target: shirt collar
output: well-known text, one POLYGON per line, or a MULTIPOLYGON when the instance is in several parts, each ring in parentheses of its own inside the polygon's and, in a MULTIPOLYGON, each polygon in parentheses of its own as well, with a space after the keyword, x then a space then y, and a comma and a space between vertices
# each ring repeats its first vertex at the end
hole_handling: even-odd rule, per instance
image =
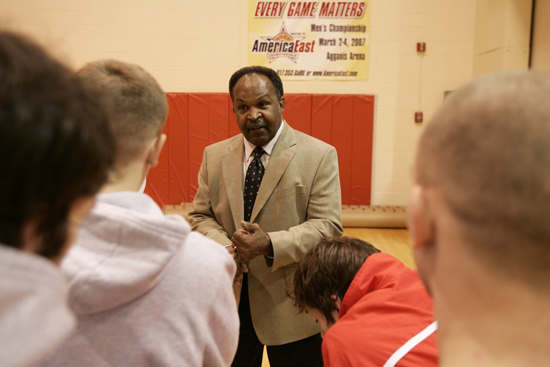
MULTIPOLYGON (((283 119, 281 124, 276 134, 266 145, 262 146, 262 147, 267 154, 270 155, 274 147, 274 146, 282 132, 283 129, 286 122, 284 119, 283 119)), ((244 147, 245 151, 244 153, 245 161, 250 157, 253 151, 256 147, 256 146, 249 142, 243 135, 244 147)))

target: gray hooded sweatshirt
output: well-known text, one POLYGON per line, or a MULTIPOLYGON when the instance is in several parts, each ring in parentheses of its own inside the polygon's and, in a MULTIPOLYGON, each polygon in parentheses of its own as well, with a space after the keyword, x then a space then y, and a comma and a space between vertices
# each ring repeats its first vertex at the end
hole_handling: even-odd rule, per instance
POLYGON ((75 318, 67 306, 67 284, 59 268, 51 261, 36 255, 17 250, 0 244, 0 367, 21 367, 33 365, 64 342, 75 326, 75 318))
POLYGON ((77 240, 62 264, 62 269, 69 278, 69 305, 78 318, 77 330, 67 343, 39 366, 133 366, 229 366, 237 349, 239 323, 236 302, 232 287, 236 267, 235 262, 222 246, 196 232, 192 232, 187 222, 180 215, 166 216, 148 195, 132 192, 120 192, 98 195, 97 203, 83 224, 77 240))

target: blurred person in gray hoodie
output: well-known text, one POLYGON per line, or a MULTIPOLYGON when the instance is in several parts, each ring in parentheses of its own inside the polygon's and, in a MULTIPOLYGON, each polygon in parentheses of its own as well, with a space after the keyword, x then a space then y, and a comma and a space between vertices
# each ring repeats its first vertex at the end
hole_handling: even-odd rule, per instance
POLYGON ((62 263, 62 269, 69 278, 69 305, 78 318, 77 330, 70 340, 44 362, 41 366, 226 366, 231 363, 237 348, 239 323, 236 303, 232 287, 236 269, 235 261, 223 247, 191 229, 188 223, 179 215, 165 216, 155 202, 141 191, 150 168, 156 166, 166 138, 161 132, 167 116, 167 99, 161 88, 152 76, 139 66, 112 60, 102 60, 85 65, 78 73, 89 85, 105 92, 111 103, 111 123, 117 144, 116 167, 111 173, 109 182, 102 189, 95 206, 84 222, 76 243, 62 263))
POLYGON ((0 175, 0 365, 4 367, 18 367, 31 366, 64 342, 75 326, 75 318, 67 306, 67 284, 58 264, 77 235, 79 224, 94 205, 94 196, 105 183, 112 165, 115 146, 108 122, 108 116, 98 96, 92 93, 72 71, 53 58, 32 40, 12 32, 0 30, 0 166, 2 171, 0 175))

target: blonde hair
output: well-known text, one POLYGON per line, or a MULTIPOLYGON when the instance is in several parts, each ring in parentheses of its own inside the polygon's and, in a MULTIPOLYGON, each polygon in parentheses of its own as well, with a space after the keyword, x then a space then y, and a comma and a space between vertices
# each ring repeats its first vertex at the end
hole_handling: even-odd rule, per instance
POLYGON ((78 71, 78 75, 87 82, 90 87, 98 89, 110 103, 111 127, 116 138, 118 150, 117 159, 117 165, 123 165, 133 159, 142 152, 147 142, 160 134, 166 120, 168 111, 167 98, 157 81, 146 71, 137 65, 114 60, 100 60, 86 65, 78 71))

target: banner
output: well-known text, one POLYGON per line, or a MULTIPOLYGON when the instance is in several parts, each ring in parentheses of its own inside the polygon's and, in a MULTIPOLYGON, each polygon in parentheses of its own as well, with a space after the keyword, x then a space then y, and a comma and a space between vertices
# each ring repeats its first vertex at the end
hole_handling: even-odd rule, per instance
POLYGON ((249 0, 249 65, 259 65, 269 67, 277 71, 283 80, 368 80, 369 61, 370 7, 370 0, 362 1, 322 1, 312 2, 278 1, 274 2, 268 1, 249 0))

